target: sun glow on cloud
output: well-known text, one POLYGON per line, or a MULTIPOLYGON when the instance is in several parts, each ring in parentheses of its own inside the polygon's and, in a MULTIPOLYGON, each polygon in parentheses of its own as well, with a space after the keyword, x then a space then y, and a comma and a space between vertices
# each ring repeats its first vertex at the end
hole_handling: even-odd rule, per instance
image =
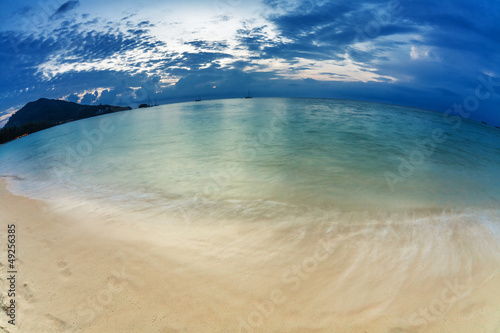
POLYGON ((78 72, 101 71, 109 70, 120 71, 127 71, 136 73, 145 72, 149 74, 158 74, 161 67, 159 63, 165 58, 165 53, 152 50, 128 50, 121 53, 116 53, 106 58, 88 61, 83 61, 73 57, 67 57, 63 55, 56 55, 50 58, 47 62, 43 63, 38 66, 38 71, 45 79, 49 80, 59 75, 71 72, 78 72), (148 66, 141 66, 143 64, 148 66))
POLYGON ((271 71, 284 78, 291 79, 303 79, 308 78, 320 81, 339 81, 354 82, 359 81, 361 82, 396 81, 394 77, 380 75, 375 73, 376 69, 361 65, 354 62, 346 56, 346 59, 341 61, 329 60, 320 61, 312 63, 309 59, 297 58, 293 64, 278 60, 272 59, 263 59, 254 61, 254 63, 260 65, 260 69, 254 70, 264 72, 271 71))
MULTIPOLYGON (((207 69, 215 64, 222 69, 231 69, 235 62, 242 61, 248 63, 244 71, 273 72, 279 77, 290 79, 302 79, 309 78, 320 80, 374 82, 382 80, 395 81, 392 77, 377 74, 375 68, 354 61, 345 55, 343 60, 323 59, 316 59, 311 67, 311 59, 296 57, 288 59, 278 56, 267 58, 260 58, 261 50, 293 42, 288 36, 281 36, 274 24, 265 20, 254 5, 248 16, 235 16, 231 3, 221 2, 220 7, 196 8, 181 7, 169 13, 161 21, 157 13, 165 13, 165 8, 160 8, 155 15, 150 15, 158 21, 146 20, 144 12, 137 25, 138 17, 133 21, 128 20, 113 29, 122 34, 126 29, 133 34, 136 28, 139 35, 131 37, 140 41, 144 34, 161 44, 149 47, 134 48, 113 52, 104 57, 85 60, 73 55, 71 49, 49 56, 46 61, 38 65, 37 70, 47 81, 59 75, 76 72, 104 71, 109 70, 136 73, 144 72, 148 75, 159 75, 163 82, 173 83, 182 76, 174 73, 180 70, 186 71, 207 69), (251 36, 245 37, 247 42, 260 38, 258 47, 242 44, 240 35, 246 31, 259 31, 259 37, 251 36), (202 58, 193 64, 188 58, 203 51, 206 61, 202 58)), ((94 30, 85 31, 85 27, 81 26, 82 34, 95 33, 97 27, 90 27, 94 30)), ((319 42, 313 41, 313 45, 320 46, 319 42)))
POLYGON ((426 48, 420 47, 421 48, 414 46, 416 45, 412 45, 411 49, 410 56, 412 59, 427 58, 429 58, 430 50, 426 48))
POLYGON ((13 107, 12 107, 4 111, 3 115, 0 115, 0 127, 4 126, 10 116, 16 112, 21 106, 22 105, 18 105, 13 107))

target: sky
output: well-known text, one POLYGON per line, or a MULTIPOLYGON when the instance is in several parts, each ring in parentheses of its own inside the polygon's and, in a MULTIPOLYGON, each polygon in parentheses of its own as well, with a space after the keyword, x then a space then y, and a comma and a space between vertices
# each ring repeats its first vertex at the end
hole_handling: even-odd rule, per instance
POLYGON ((62 0, 12 1, 0 0, 0 126, 4 125, 10 115, 27 103, 42 97, 72 101, 87 104, 110 104, 136 107, 150 98, 162 103, 192 100, 199 94, 202 99, 244 97, 249 90, 254 97, 269 97, 273 96, 339 98, 391 103, 450 113, 500 126, 500 3, 495 0, 337 0, 333 1, 283 0, 164 0, 62 0))

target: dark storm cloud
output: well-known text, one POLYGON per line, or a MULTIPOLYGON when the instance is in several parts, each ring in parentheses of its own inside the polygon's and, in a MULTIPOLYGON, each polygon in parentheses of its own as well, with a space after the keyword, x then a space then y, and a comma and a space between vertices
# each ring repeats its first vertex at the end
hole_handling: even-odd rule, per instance
MULTIPOLYGON (((340 1, 317 4, 305 0, 296 8, 281 15, 271 16, 270 20, 276 25, 281 36, 293 42, 273 45, 266 48, 263 56, 280 57, 287 59, 298 57, 314 59, 336 59, 347 50, 359 61, 368 62, 372 60, 380 60, 380 49, 395 48, 401 45, 401 41, 390 42, 390 36, 406 34, 419 34, 424 37, 422 41, 416 43, 443 49, 478 52, 480 50, 485 53, 489 51, 498 52, 498 37, 500 33, 499 27, 495 22, 499 15, 490 13, 488 8, 478 9, 482 6, 472 5, 466 1, 454 2, 447 1, 439 2, 421 1, 417 2, 403 1, 360 1, 340 1), (351 46, 357 41, 371 42, 375 47, 369 52, 354 52, 351 46), (492 18, 485 23, 479 18, 488 17, 492 18)), ((247 38, 240 40, 256 50, 259 40, 249 33, 247 38)), ((267 1, 268 5, 275 8, 282 2, 267 1)))
MULTIPOLYGON (((268 18, 277 28, 283 38, 286 42, 269 46, 264 51, 263 57, 280 57, 286 59, 292 59, 296 57, 319 60, 331 59, 336 60, 342 59, 344 54, 349 47, 359 41, 366 39, 372 42, 379 38, 393 35, 414 33, 419 31, 419 27, 400 22, 395 13, 401 9, 399 2, 381 1, 332 1, 320 3, 305 1, 291 11, 283 1, 267 1, 267 4, 273 8, 281 7, 288 8, 285 14, 277 15, 272 15, 268 18), (365 28, 371 24, 375 24, 378 30, 375 37, 366 36, 365 28)), ((378 54, 364 54, 365 61, 377 59, 378 54)))
POLYGON ((215 42, 211 41, 195 40, 196 41, 191 41, 184 44, 193 45, 196 49, 205 50, 211 50, 222 51, 228 48, 228 46, 227 42, 223 41, 219 41, 215 42))
POLYGON ((249 29, 241 29, 237 30, 237 39, 240 43, 241 48, 251 51, 261 52, 265 45, 273 44, 277 43, 270 38, 264 31, 266 25, 261 27, 256 27, 249 29))
MULTIPOLYGON (((344 60, 346 53, 353 55, 355 61, 362 61, 367 62, 383 59, 380 48, 373 52, 355 52, 351 45, 364 39, 378 43, 378 39, 389 36, 415 33, 419 31, 419 27, 399 22, 394 13, 401 10, 399 2, 375 1, 368 3, 364 1, 332 1, 319 3, 310 1, 304 1, 294 8, 287 1, 266 1, 267 5, 275 9, 279 8, 285 10, 284 14, 274 14, 267 17, 279 33, 277 38, 272 39, 265 32, 265 26, 248 29, 239 29, 238 36, 240 46, 254 52, 257 58, 277 58, 292 61, 297 58, 316 60, 344 60), (366 36, 364 30, 368 25, 376 23, 378 30, 376 36, 366 36), (381 17, 387 21, 380 24, 381 17)), ((400 43, 395 41, 392 46, 385 40, 384 49, 397 47, 400 43)))
POLYGON ((54 13, 52 16, 52 18, 56 18, 56 19, 64 15, 65 13, 70 11, 76 8, 80 5, 79 0, 70 0, 61 5, 54 13))
POLYGON ((97 90, 94 94, 90 93, 85 94, 83 98, 82 99, 81 103, 84 104, 91 104, 97 101, 98 95, 97 90))
POLYGON ((148 36, 144 36, 136 30, 125 33, 120 31, 111 33, 95 30, 83 31, 79 29, 80 25, 73 25, 63 24, 48 37, 42 36, 16 34, 12 32, 6 33, 0 33, 0 45, 2 45, 4 51, 0 56, 3 61, 0 66, 12 66, 15 64, 21 68, 32 69, 36 66, 46 62, 52 56, 65 53, 68 57, 61 57, 60 63, 68 63, 89 62, 107 58, 113 55, 122 53, 129 50, 151 50, 165 44, 148 36), (17 56, 15 51, 18 51, 17 56))
POLYGON ((141 21, 137 26, 141 28, 148 27, 152 27, 156 26, 149 21, 147 20, 145 21, 141 21))
MULTIPOLYGON (((466 96, 472 94, 478 83, 478 76, 490 72, 500 76, 500 25, 500 7, 494 1, 486 0, 478 2, 445 0, 437 2, 428 0, 416 1, 326 1, 322 2, 302 1, 296 6, 293 2, 282 0, 264 0, 268 6, 281 14, 270 15, 269 20, 277 27, 279 42, 271 43, 263 36, 251 31, 241 32, 240 40, 242 45, 259 52, 259 56, 292 60, 297 57, 314 60, 341 60, 346 54, 354 61, 373 67, 378 74, 392 76, 399 81, 393 85, 400 87, 397 91, 401 93, 397 99, 403 104, 439 109, 453 98, 458 102, 466 96), (369 48, 357 48, 356 42, 369 43, 369 48)), ((365 95, 375 97, 363 83, 365 95)), ((491 103, 483 103, 485 108, 491 103)), ((492 96, 492 101, 498 97, 492 96)))
POLYGON ((79 96, 75 94, 72 94, 68 96, 66 100, 72 102, 78 102, 79 100, 79 96))

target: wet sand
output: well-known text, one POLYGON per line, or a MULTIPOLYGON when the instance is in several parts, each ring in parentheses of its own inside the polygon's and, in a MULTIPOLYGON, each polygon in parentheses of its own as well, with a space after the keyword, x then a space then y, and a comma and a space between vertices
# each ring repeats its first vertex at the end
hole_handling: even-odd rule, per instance
POLYGON ((6 231, 8 224, 15 224, 17 232, 17 307, 16 328, 8 324, 5 312, 1 312, 1 325, 6 332, 392 332, 500 332, 500 287, 498 247, 493 236, 478 223, 456 223, 451 227, 435 219, 421 227, 375 225, 370 227, 318 225, 313 227, 286 225, 267 228, 264 223, 233 224, 217 221, 195 224, 140 222, 132 215, 119 216, 90 213, 77 208, 63 210, 43 202, 10 194, 3 179, 0 183, 1 261, 2 304, 7 301, 6 231))

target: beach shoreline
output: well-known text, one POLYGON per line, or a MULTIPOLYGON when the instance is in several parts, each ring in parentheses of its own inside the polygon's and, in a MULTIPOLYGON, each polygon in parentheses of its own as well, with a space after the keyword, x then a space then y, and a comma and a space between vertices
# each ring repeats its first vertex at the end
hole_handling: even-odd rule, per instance
MULTIPOLYGON (((287 233, 295 230, 267 231, 257 226, 229 225, 210 229, 202 226, 162 225, 143 225, 127 219, 89 214, 79 211, 61 212, 44 202, 14 195, 7 190, 5 180, 0 180, 0 214, 2 231, 7 230, 7 224, 15 224, 18 268, 16 301, 17 307, 16 326, 8 325, 5 311, 1 315, 1 322, 6 332, 308 332, 475 332, 498 333, 500 321, 497 304, 500 298, 499 275, 493 275, 454 298, 453 285, 460 287, 460 281, 418 283, 419 279, 412 280, 416 290, 408 291, 412 284, 401 287, 398 295, 393 294, 389 303, 380 302, 384 293, 391 294, 391 284, 383 285, 385 278, 392 282, 390 271, 386 277, 374 274, 372 281, 344 281, 337 277, 337 267, 351 260, 344 255, 338 256, 322 244, 329 240, 312 232, 296 244, 288 244, 287 233), (326 284, 328 274, 336 278, 336 283, 326 284), (442 317, 432 314, 443 305, 442 317), (347 299, 356 294, 360 299, 347 299)), ((2 295, 5 302, 6 249, 3 245, 0 261, 2 265, 2 295)))

